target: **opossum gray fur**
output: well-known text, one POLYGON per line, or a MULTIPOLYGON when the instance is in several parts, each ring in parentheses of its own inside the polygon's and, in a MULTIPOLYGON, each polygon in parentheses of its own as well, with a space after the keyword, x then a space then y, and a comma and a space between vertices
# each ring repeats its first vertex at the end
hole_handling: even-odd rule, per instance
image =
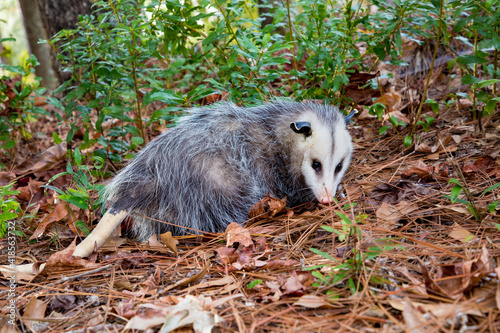
POLYGON ((346 129, 347 120, 336 108, 311 102, 294 102, 278 100, 268 104, 246 108, 227 103, 191 110, 189 115, 183 118, 178 126, 169 130, 147 145, 108 185, 104 194, 110 214, 133 217, 133 233, 140 240, 145 240, 152 235, 169 231, 177 235, 196 230, 211 232, 223 231, 230 222, 246 222, 249 208, 267 194, 279 198, 287 196, 287 205, 293 206, 315 199, 323 203, 331 202, 341 179, 350 162, 352 151, 351 137, 346 129), (148 219, 150 218, 171 223, 166 224, 148 219))

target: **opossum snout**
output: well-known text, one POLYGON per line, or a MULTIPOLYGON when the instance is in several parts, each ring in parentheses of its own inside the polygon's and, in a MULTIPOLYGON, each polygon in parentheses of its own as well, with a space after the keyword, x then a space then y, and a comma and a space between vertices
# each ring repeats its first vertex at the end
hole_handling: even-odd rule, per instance
POLYGON ((333 197, 331 196, 325 196, 319 199, 320 203, 324 204, 328 204, 333 202, 333 197))

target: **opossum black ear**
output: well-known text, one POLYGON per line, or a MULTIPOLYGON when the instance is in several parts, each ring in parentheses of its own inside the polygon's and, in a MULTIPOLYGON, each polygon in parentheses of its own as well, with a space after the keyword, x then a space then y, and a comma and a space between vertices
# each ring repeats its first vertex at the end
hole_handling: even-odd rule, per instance
POLYGON ((310 134, 311 136, 312 129, 311 131, 311 126, 309 122, 293 122, 290 125, 290 127, 295 133, 304 134, 307 138, 310 134))
POLYGON ((350 123, 351 119, 355 113, 356 114, 358 112, 357 109, 354 109, 353 111, 346 116, 344 116, 345 122, 346 125, 350 123))

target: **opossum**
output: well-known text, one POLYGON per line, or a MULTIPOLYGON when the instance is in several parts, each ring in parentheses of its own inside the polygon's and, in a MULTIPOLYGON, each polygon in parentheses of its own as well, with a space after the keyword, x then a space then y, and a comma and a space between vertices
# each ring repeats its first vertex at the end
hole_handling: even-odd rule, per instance
POLYGON ((190 115, 183 117, 178 126, 169 130, 148 144, 108 185, 104 194, 109 209, 92 234, 77 247, 74 255, 86 257, 92 250, 96 241, 100 247, 112 230, 128 215, 133 219, 133 233, 137 239, 144 240, 152 235, 169 231, 177 235, 188 233, 224 231, 231 222, 244 223, 248 218, 248 210, 268 193, 275 198, 287 197, 287 205, 294 206, 315 199, 324 204, 331 203, 341 180, 350 162, 353 148, 351 137, 346 128, 352 114, 344 117, 337 108, 312 102, 294 102, 283 100, 276 100, 271 103, 253 107, 240 107, 228 102, 191 110, 190 115))

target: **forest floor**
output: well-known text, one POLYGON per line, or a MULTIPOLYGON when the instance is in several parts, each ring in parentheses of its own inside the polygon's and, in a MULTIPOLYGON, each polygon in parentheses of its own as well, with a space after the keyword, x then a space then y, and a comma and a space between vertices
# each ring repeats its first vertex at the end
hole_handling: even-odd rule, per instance
MULTIPOLYGON (((96 224, 100 214, 69 205, 41 187, 53 176, 65 171, 68 161, 64 144, 54 146, 51 132, 65 129, 54 120, 44 119, 32 124, 33 140, 18 146, 18 157, 5 163, 9 171, 0 173, 0 186, 14 180, 18 200, 31 216, 19 221, 25 236, 17 238, 16 264, 24 264, 49 261, 44 271, 36 276, 19 274, 16 281, 15 326, 8 325, 8 279, 2 278, 0 292, 0 332, 120 332, 125 329, 158 331, 162 324, 165 331, 185 325, 179 332, 190 332, 193 326, 201 332, 227 332, 496 332, 500 330, 500 289, 498 281, 500 270, 500 221, 498 208, 489 210, 489 205, 500 200, 499 187, 484 193, 486 189, 500 182, 500 111, 482 119, 484 130, 480 131, 468 108, 471 101, 458 99, 441 107, 437 116, 427 107, 423 113, 436 118, 428 133, 419 131, 420 143, 404 149, 403 135, 391 128, 385 135, 379 136, 379 128, 389 123, 386 117, 383 123, 363 110, 349 127, 355 146, 353 159, 344 180, 339 202, 332 205, 311 204, 287 210, 273 217, 250 223, 244 229, 233 224, 226 233, 179 237, 163 235, 144 244, 122 237, 114 236, 88 260, 71 258, 75 220, 96 224), (449 198, 457 182, 464 188, 456 201, 449 198)), ((410 98, 421 94, 426 75, 408 80, 394 80, 384 98, 390 115, 405 120, 419 105, 410 98)), ((450 91, 460 91, 460 84, 437 70, 429 89, 437 102, 445 101, 450 91)), ((51 184, 60 188, 70 187, 72 178, 64 175, 51 184)), ((8 242, 0 240, 0 262, 8 262, 8 242)))

